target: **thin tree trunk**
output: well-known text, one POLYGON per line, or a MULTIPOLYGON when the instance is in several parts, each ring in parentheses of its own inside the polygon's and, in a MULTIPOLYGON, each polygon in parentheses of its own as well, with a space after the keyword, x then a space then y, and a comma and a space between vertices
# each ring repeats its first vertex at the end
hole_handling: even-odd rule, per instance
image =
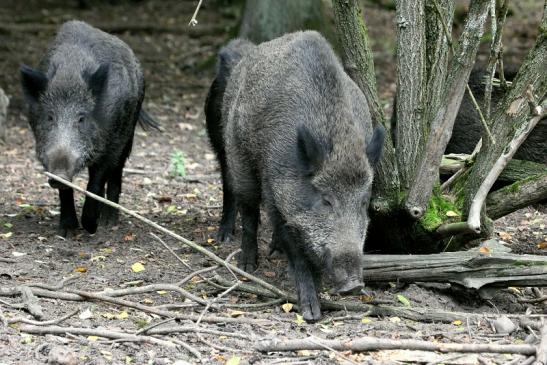
MULTIPOLYGON (((342 53, 344 67, 350 76, 364 93, 368 103, 374 124, 382 124, 388 129, 385 118, 378 97, 376 86, 376 80, 374 68, 373 56, 368 37, 368 33, 357 0, 333 0, 333 7, 342 53)), ((398 171, 395 159, 395 150, 389 134, 386 134, 386 140, 384 146, 384 152, 380 164, 377 168, 374 183, 374 199, 371 205, 377 211, 388 210, 395 200, 399 187, 398 171)))
POLYGON ((398 0, 396 10, 397 48, 397 78, 396 115, 397 162, 401 181, 401 188, 406 191, 414 178, 418 163, 421 158, 428 132, 428 122, 425 114, 426 84, 426 73, 425 0, 398 0))
POLYGON ((463 32, 460 38, 457 54, 452 59, 444 92, 442 107, 431 123, 431 132, 428 139, 425 153, 416 172, 416 176, 410 189, 405 205, 406 211, 415 218, 419 218, 424 215, 433 191, 433 187, 438 180, 438 167, 441 162, 443 153, 449 141, 456 116, 458 112, 475 59, 483 32, 488 12, 488 1, 484 0, 471 1, 469 13, 463 32))
POLYGON ((273 39, 290 32, 311 29, 320 30, 329 39, 328 29, 324 14, 322 0, 247 0, 239 33, 240 37, 248 39, 256 43, 259 43, 273 39))

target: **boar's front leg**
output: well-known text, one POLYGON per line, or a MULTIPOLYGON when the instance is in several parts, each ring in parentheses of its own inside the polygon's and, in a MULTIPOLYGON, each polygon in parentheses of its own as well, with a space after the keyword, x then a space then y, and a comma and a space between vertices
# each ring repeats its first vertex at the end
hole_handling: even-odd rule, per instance
POLYGON ((282 247, 288 258, 290 272, 292 273, 295 283, 295 287, 297 292, 299 309, 304 319, 308 322, 315 322, 321 319, 321 315, 320 304, 317 289, 320 281, 301 249, 297 246, 295 241, 288 233, 284 227, 276 226, 274 235, 276 239, 275 245, 282 247))
MULTIPOLYGON (((122 179, 123 169, 123 165, 113 170, 113 171, 109 177, 106 191, 107 199, 115 203, 119 203, 119 198, 121 193, 122 179)), ((100 224, 106 226, 110 226, 118 224, 119 215, 119 211, 116 209, 107 205, 101 204, 100 217, 100 224)))
POLYGON ((290 267, 294 277, 300 311, 304 319, 308 322, 317 322, 321 317, 321 313, 319 300, 315 283, 315 279, 310 265, 303 256, 302 253, 297 252, 289 254, 288 258, 290 267))
POLYGON ((58 234, 63 237, 66 237, 69 232, 78 228, 79 226, 75 207, 73 195, 73 189, 69 188, 70 189, 59 189, 59 195, 61 206, 60 210, 61 210, 59 227, 58 234))
MULTIPOLYGON (((102 203, 101 203, 94 199, 87 197, 84 204, 81 221, 83 228, 90 233, 95 233, 97 229, 99 216, 102 203)), ((89 179, 87 187, 88 191, 104 198, 106 179, 106 170, 94 166, 89 168, 89 179)))

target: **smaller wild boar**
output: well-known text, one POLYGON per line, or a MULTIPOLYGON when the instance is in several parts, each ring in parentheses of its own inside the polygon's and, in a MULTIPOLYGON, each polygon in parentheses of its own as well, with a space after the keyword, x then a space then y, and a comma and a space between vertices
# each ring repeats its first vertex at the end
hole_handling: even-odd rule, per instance
POLYGON ((369 219, 368 212, 374 168, 381 155, 385 130, 380 125, 374 129, 365 96, 346 73, 327 41, 316 32, 309 31, 290 34, 256 46, 245 40, 234 40, 220 51, 218 70, 206 103, 207 129, 222 170, 224 197, 224 208, 219 237, 224 239, 232 233, 237 212, 241 212, 243 232, 238 266, 249 272, 256 270, 258 257, 257 236, 260 206, 263 202, 273 225, 273 248, 281 250, 287 255, 290 271, 294 277, 300 311, 306 321, 317 321, 321 316, 318 293, 323 273, 332 279, 335 293, 358 292, 363 286, 361 258, 369 219))
MULTIPOLYGON (((472 153, 476 145, 483 134, 484 128, 480 121, 480 117, 468 93, 466 92, 463 99, 455 121, 451 138, 446 148, 445 153, 472 153)), ((547 164, 547 117, 539 122, 531 133, 519 148, 514 157, 515 159, 531 161, 539 163, 547 164)), ((486 72, 479 70, 474 70, 471 74, 469 80, 469 85, 478 101, 482 104, 484 97, 486 77, 486 72)), ((498 85, 494 85, 492 89, 491 103, 492 113, 494 113, 506 92, 498 85)), ((517 74, 511 69, 505 70, 505 76, 508 80, 512 80, 517 74)))
MULTIPOLYGON (((131 151, 135 126, 140 117, 141 124, 157 128, 157 124, 141 108, 145 89, 143 73, 139 62, 127 44, 115 37, 80 21, 68 21, 61 26, 56 37, 36 69, 23 65, 20 70, 24 95, 28 106, 28 119, 35 138, 37 157, 46 170, 70 181, 84 168, 88 167, 89 175, 87 190, 101 196, 105 194, 110 201, 118 202, 121 190, 123 166, 131 151)), ((104 225, 115 224, 118 219, 118 211, 89 198, 84 203, 81 221, 83 227, 92 234, 96 231, 99 219, 104 225)), ((79 227, 75 208, 72 190, 53 180, 49 180, 50 185, 58 189, 61 205, 59 232, 62 236, 79 227)))

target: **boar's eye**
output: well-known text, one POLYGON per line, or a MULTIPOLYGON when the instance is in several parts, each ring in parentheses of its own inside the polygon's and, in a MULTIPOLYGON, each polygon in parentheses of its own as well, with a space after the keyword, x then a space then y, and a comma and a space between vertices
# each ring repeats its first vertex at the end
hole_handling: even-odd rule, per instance
POLYGON ((80 123, 83 123, 85 121, 85 117, 84 115, 80 115, 78 119, 79 124, 80 123))
POLYGON ((53 122, 53 115, 49 114, 47 117, 47 121, 49 122, 53 122))

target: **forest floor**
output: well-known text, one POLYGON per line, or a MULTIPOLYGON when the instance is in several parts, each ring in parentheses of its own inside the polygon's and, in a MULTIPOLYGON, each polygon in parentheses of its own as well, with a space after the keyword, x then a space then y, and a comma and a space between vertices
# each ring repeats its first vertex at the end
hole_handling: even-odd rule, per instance
MULTIPOLYGON (((315 337, 346 340, 367 335, 387 339, 410 339, 434 342, 521 344, 530 340, 530 332, 522 327, 507 335, 496 334, 487 319, 427 323, 427 313, 450 311, 480 314, 547 314, 547 304, 523 304, 518 299, 534 294, 530 288, 499 289, 490 300, 481 300, 476 292, 456 291, 446 286, 384 284, 365 288, 370 295, 329 299, 351 302, 374 301, 396 307, 425 308, 425 320, 416 321, 397 316, 370 317, 364 312, 326 311, 320 324, 301 323, 295 310, 264 297, 235 289, 218 300, 219 308, 209 308, 200 324, 195 320, 204 310, 202 305, 160 285, 142 293, 137 290, 147 285, 176 283, 194 271, 215 265, 209 259, 137 220, 123 215, 118 227, 101 228, 92 236, 82 230, 67 240, 55 235, 59 212, 57 194, 49 186, 34 153, 34 141, 23 114, 18 75, 19 63, 35 65, 60 22, 76 18, 107 28, 111 28, 132 47, 143 64, 148 85, 145 107, 162 125, 164 133, 137 131, 132 155, 126 166, 121 204, 225 258, 238 248, 237 240, 222 246, 213 239, 220 218, 221 188, 217 164, 207 140, 203 110, 205 95, 212 79, 215 51, 236 32, 238 10, 205 1, 194 30, 187 27, 197 1, 161 1, 123 2, 119 5, 95 5, 90 9, 78 10, 76 1, 0 0, 0 84, 12 98, 6 143, 0 146, 0 319, 0 364, 194 364, 198 358, 182 347, 110 339, 87 333, 32 335, 22 330, 29 324, 14 323, 18 317, 32 318, 27 312, 12 307, 23 300, 17 293, 21 287, 51 286, 57 298, 39 298, 45 321, 75 313, 57 326, 120 332, 131 334, 152 324, 160 324, 155 330, 178 325, 180 332, 155 337, 167 340, 180 340, 198 351, 204 364, 320 364, 343 363, 387 364, 397 363, 498 364, 525 358, 517 355, 435 353, 401 350, 356 353, 321 350, 290 352, 259 352, 254 349, 258 339, 315 337), (161 324, 165 317, 139 309, 100 300, 75 301, 62 299, 64 294, 76 290, 96 292, 126 288, 137 292, 120 298, 131 302, 192 316, 161 324), (183 151, 187 178, 173 177, 172 166, 178 152, 183 151), (158 234, 186 264, 179 262, 151 233, 158 234), (17 291, 11 296, 3 295, 12 288, 17 291)), ((538 244, 547 240, 546 207, 528 207, 496 222, 496 235, 518 253, 547 254, 538 244)), ((394 13, 371 5, 365 14, 374 45, 381 96, 388 111, 394 91, 394 13)), ((286 258, 266 255, 271 234, 265 217, 260 234, 260 265, 256 275, 289 292, 293 291, 292 280, 286 272, 286 258)), ((519 61, 534 39, 537 17, 531 16, 520 22, 510 18, 507 57, 519 61)), ((224 291, 196 275, 182 287, 202 299, 211 299, 224 291)), ((217 274, 227 280, 234 279, 228 271, 217 269, 217 274)), ((87 179, 83 173, 74 182, 84 188, 87 179)), ((77 208, 81 209, 83 199, 77 194, 77 208)))

